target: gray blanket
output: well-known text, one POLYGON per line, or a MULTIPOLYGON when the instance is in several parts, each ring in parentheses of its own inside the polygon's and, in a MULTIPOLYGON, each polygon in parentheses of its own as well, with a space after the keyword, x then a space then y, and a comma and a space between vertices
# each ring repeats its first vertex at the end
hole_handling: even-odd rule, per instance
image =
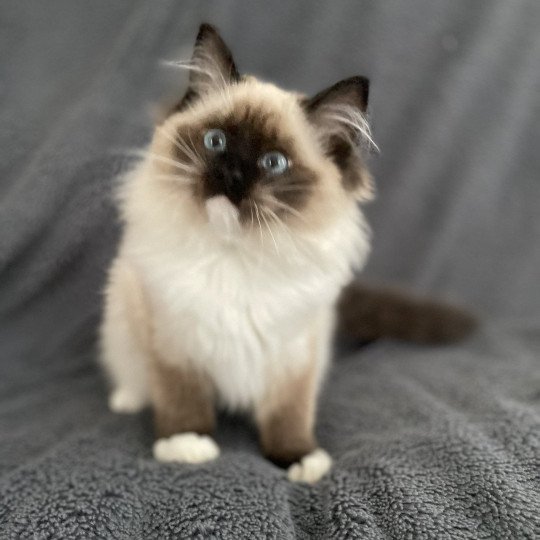
POLYGON ((39 1, 2 0, 0 12, 0 538, 159 538, 415 538, 539 538, 540 338, 540 3, 536 1, 282 1, 39 1), (122 152, 149 140, 152 105, 182 91, 183 75, 162 67, 158 61, 188 55, 199 22, 217 23, 234 51, 241 69, 310 93, 351 74, 367 74, 372 80, 371 115, 381 154, 371 159, 380 195, 366 210, 374 231, 374 248, 365 279, 395 283, 472 305, 484 321, 477 335, 457 347, 429 348, 382 341, 359 350, 341 345, 320 404, 317 433, 337 461, 332 473, 315 487, 289 484, 282 471, 259 456, 254 430, 241 419, 224 417, 216 437, 224 450, 218 461, 202 466, 160 465, 151 458, 151 426, 148 414, 120 418, 107 411, 105 382, 96 365, 95 341, 104 275, 119 236, 111 195, 115 176, 129 165, 122 152))

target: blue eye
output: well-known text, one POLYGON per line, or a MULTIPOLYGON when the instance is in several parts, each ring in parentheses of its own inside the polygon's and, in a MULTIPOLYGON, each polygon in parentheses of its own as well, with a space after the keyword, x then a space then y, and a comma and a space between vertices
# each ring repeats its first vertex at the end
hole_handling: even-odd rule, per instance
POLYGON ((274 175, 278 175, 283 173, 289 168, 289 163, 285 155, 278 151, 274 151, 265 154, 261 157, 259 162, 260 166, 264 169, 270 174, 274 175))
POLYGON ((223 152, 226 147, 226 139, 225 134, 222 130, 218 129, 211 129, 206 132, 204 136, 204 144, 206 148, 212 151, 217 152, 223 152))

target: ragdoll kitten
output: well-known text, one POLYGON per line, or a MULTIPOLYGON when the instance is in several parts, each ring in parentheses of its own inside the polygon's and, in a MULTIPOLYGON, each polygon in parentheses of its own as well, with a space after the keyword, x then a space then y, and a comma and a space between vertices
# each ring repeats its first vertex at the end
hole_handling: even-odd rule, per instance
MULTIPOLYGON (((294 481, 315 482, 331 468, 331 458, 318 444, 313 433, 317 396, 326 372, 339 295, 365 261, 369 246, 368 233, 357 203, 372 196, 371 179, 362 160, 360 147, 371 140, 365 114, 368 97, 368 80, 360 76, 346 79, 310 98, 239 73, 230 52, 214 28, 203 24, 196 39, 187 93, 156 130, 148 152, 123 185, 120 202, 125 234, 110 271, 102 332, 102 361, 112 381, 111 410, 134 413, 150 403, 154 410, 157 439, 153 451, 157 460, 197 463, 216 458, 220 451, 210 435, 215 425, 215 406, 251 413, 259 431, 262 450, 273 461, 288 467, 288 477, 294 481)), ((384 334, 415 338, 409 323, 427 306, 386 294, 371 293, 353 285, 339 303, 344 327, 358 337, 374 338, 384 334), (397 319, 390 306, 398 304, 397 319)), ((452 326, 432 323, 418 327, 432 329, 417 339, 452 337, 452 331, 443 330, 439 337, 434 328, 452 326)), ((427 305, 431 318, 453 319, 443 308, 427 305)))

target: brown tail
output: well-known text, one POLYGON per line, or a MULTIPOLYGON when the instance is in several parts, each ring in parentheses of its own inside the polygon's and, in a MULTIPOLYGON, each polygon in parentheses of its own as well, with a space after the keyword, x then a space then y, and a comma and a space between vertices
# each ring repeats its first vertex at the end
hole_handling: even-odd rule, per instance
POLYGON ((392 289, 372 288, 355 281, 344 289, 338 303, 338 329, 343 335, 363 341, 369 341, 380 338, 390 338, 426 344, 440 344, 456 342, 470 335, 478 325, 476 319, 466 311, 460 308, 431 300, 422 299, 392 289))

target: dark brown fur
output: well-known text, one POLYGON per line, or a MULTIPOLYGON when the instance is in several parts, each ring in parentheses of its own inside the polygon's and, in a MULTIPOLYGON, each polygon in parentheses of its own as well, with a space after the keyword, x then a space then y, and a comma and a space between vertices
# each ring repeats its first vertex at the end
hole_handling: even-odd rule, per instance
POLYGON ((188 368, 173 367, 155 358, 151 365, 152 397, 156 434, 157 438, 170 436, 176 433, 193 432, 200 434, 208 434, 213 431, 215 424, 215 415, 212 389, 208 380, 200 374, 188 368))
POLYGON ((338 303, 339 329, 342 334, 363 341, 368 341, 380 338, 391 338, 420 343, 431 344, 451 343, 463 339, 473 332, 477 325, 475 318, 467 312, 457 307, 431 300, 420 299, 392 289, 370 288, 356 281, 345 288, 338 303))
POLYGON ((316 115, 320 109, 326 104, 331 103, 337 99, 341 102, 350 104, 365 112, 368 106, 369 90, 370 82, 366 77, 360 76, 355 76, 340 81, 332 86, 320 92, 311 98, 307 99, 303 103, 306 110, 309 115, 316 115))
POLYGON ((315 371, 311 363, 302 373, 288 380, 283 381, 281 385, 276 382, 273 386, 267 399, 263 405, 264 409, 257 415, 261 446, 266 456, 275 463, 281 466, 287 466, 297 461, 314 450, 317 446, 314 430, 316 403, 316 394, 315 371))
MULTIPOLYGON (((202 54, 208 54, 212 59, 219 66, 220 70, 229 83, 233 84, 238 81, 240 77, 232 56, 231 52, 215 28, 211 24, 203 23, 200 27, 196 38, 195 47, 193 55, 193 61, 196 62, 202 54)), ((199 81, 206 76, 196 71, 190 71, 190 84, 184 96, 176 105, 171 112, 177 112, 184 109, 195 101, 199 96, 196 89, 199 81)))
MULTIPOLYGON (((253 209, 250 199, 257 201, 257 190, 265 190, 270 193, 281 203, 299 212, 304 206, 317 183, 317 175, 303 164, 291 141, 280 135, 278 121, 269 113, 263 109, 248 106, 231 114, 207 119, 196 126, 183 127, 178 134, 178 142, 193 147, 197 154, 203 157, 205 163, 203 175, 194 188, 199 198, 203 201, 215 195, 224 194, 239 208, 241 222, 246 223, 252 220, 253 209), (291 166, 285 173, 275 176, 268 175, 259 165, 258 161, 263 154, 271 151, 280 151, 290 159, 291 166), (227 150, 222 153, 212 153, 205 148, 203 142, 204 133, 208 130, 217 128, 223 130, 227 139, 227 150)), ((180 161, 189 164, 191 160, 190 156, 180 148, 175 147, 176 158, 180 161)), ((277 207, 276 214, 281 216, 287 213, 286 207, 277 207)))
MULTIPOLYGON (((369 94, 369 79, 359 76, 346 79, 340 82, 308 99, 303 99, 301 103, 309 119, 324 130, 328 122, 324 115, 326 106, 335 104, 350 106, 366 113, 369 94)), ((342 184, 349 191, 355 191, 362 187, 370 192, 371 179, 365 168, 359 151, 360 143, 356 140, 357 136, 352 127, 339 135, 333 134, 324 140, 327 154, 336 164, 342 173, 342 184)), ((327 126, 328 131, 332 133, 331 126, 327 126)))
POLYGON ((370 177, 365 169, 362 161, 355 150, 350 143, 342 138, 333 136, 328 143, 328 154, 336 164, 342 173, 342 182, 345 189, 349 191, 354 191, 361 187, 369 188, 370 181, 370 177))
POLYGON ((303 457, 313 451, 317 446, 313 433, 306 426, 305 412, 301 410, 301 406, 295 399, 283 405, 265 420, 260 427, 261 446, 266 456, 273 462, 282 467, 286 467, 293 463, 297 462, 303 457))

